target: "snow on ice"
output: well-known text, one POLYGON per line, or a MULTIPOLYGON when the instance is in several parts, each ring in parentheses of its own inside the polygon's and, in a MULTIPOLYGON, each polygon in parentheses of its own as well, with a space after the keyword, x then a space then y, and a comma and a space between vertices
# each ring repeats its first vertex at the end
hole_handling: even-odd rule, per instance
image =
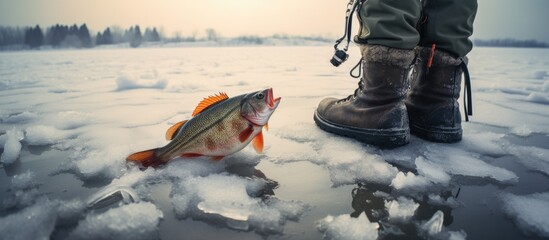
POLYGON ((121 206, 117 208, 111 209, 103 213, 87 215, 85 219, 79 222, 78 225, 68 238, 71 239, 152 239, 157 238, 157 226, 159 222, 163 217, 163 213, 153 203, 143 202, 121 206))
POLYGON ((5 135, 5 138, 3 146, 3 152, 0 158, 0 162, 1 162, 7 165, 14 163, 19 157, 20 152, 22 146, 20 142, 23 138, 23 133, 19 131, 12 129, 13 130, 8 130, 5 135))
POLYGON ((324 239, 338 239, 345 240, 360 239, 362 240, 377 239, 378 235, 378 231, 379 225, 376 223, 371 223, 366 216, 366 214, 362 214, 357 218, 352 218, 348 214, 340 215, 335 217, 330 215, 319 221, 317 227, 319 231, 324 233, 324 239))
POLYGON ((415 212, 419 206, 419 204, 415 202, 411 199, 403 198, 405 197, 401 197, 396 200, 389 201, 385 202, 385 206, 388 210, 389 215, 389 219, 396 220, 406 220, 413 216, 415 212))
MULTIPOLYGON (((434 144, 412 137, 409 145, 395 149, 379 149, 326 133, 318 129, 312 120, 314 110, 321 99, 328 96, 345 97, 356 87, 356 80, 348 78, 348 69, 330 67, 325 59, 333 50, 325 47, 221 47, 214 48, 107 49, 84 51, 50 51, 1 53, 0 108, 0 146, 3 150, 1 160, 5 169, 32 148, 57 149, 67 153, 70 162, 47 159, 57 166, 58 172, 71 173, 84 183, 109 188, 126 187, 135 191, 142 202, 116 206, 104 212, 87 211, 83 199, 59 200, 57 195, 41 193, 41 188, 53 175, 38 180, 34 179, 33 171, 7 176, 12 181, 7 193, 2 195, 0 214, 2 232, 23 238, 49 238, 58 223, 72 218, 76 224, 68 236, 75 238, 101 238, 107 235, 141 237, 130 232, 136 230, 146 236, 156 236, 159 224, 166 211, 172 211, 178 219, 191 219, 226 228, 255 232, 263 235, 283 233, 288 222, 299 221, 307 211, 314 211, 314 205, 270 195, 277 179, 228 173, 228 169, 245 169, 251 172, 263 161, 282 166, 300 162, 311 162, 328 171, 327 177, 334 187, 364 183, 388 186, 389 190, 378 194, 386 203, 385 210, 390 218, 408 218, 418 228, 423 223, 413 216, 424 195, 429 203, 455 208, 460 206, 459 199, 439 196, 440 189, 459 185, 463 179, 513 185, 521 181, 516 171, 498 163, 498 157, 508 156, 527 169, 549 175, 549 151, 545 148, 515 141, 511 138, 528 139, 549 134, 549 122, 547 66, 549 54, 523 50, 475 49, 469 57, 472 76, 475 114, 469 123, 463 123, 464 140, 456 144, 434 144), (265 132, 265 150, 261 155, 248 148, 217 163, 206 159, 177 159, 158 169, 141 170, 124 160, 132 152, 163 146, 165 132, 172 124, 191 117, 192 110, 203 97, 222 91, 232 96, 272 86, 276 96, 282 96, 281 105, 271 119, 269 132, 265 132), (159 208, 150 186, 166 184, 170 193, 168 210, 159 208), (24 232, 20 227, 27 216, 36 216, 30 224, 37 227, 36 231, 24 232), (98 230, 107 229, 109 221, 121 223, 118 229, 98 230), (123 223, 115 216, 123 216, 134 221, 123 223)), ((370 222, 363 213, 357 219, 338 212, 319 221, 318 228, 328 239, 369 239, 378 237, 378 223, 370 222)), ((547 237, 546 224, 527 208, 546 200, 546 193, 522 196, 504 194, 505 210, 525 232, 547 237)), ((467 230, 454 232, 442 229, 440 233, 448 237, 465 238, 467 230)))
POLYGON ((502 200, 504 201, 504 210, 516 223, 525 233, 529 235, 533 234, 545 237, 549 237, 549 219, 546 217, 549 216, 549 193, 536 193, 529 195, 523 195, 523 196, 507 193, 502 196, 502 200))

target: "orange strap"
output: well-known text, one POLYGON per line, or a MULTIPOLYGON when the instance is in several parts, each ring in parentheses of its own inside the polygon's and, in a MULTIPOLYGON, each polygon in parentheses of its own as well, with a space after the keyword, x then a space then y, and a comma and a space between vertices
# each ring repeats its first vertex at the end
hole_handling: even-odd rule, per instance
POLYGON ((427 67, 430 68, 431 68, 433 60, 435 54, 436 44, 432 44, 431 49, 430 55, 428 60, 427 67))

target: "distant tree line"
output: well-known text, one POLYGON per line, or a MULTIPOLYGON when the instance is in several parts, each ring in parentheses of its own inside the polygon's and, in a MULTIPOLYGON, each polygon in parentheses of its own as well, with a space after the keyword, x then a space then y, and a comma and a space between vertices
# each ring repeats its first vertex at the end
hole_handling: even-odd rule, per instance
POLYGON ((127 43, 132 47, 138 47, 144 42, 156 42, 161 41, 161 37, 156 28, 146 28, 144 34, 138 25, 130 27, 129 29, 124 30, 118 27, 108 28, 98 33, 93 39, 85 23, 80 26, 75 25, 70 26, 57 24, 48 28, 44 31, 39 26, 22 28, 16 27, 6 27, 0 26, 0 47, 11 46, 24 45, 30 48, 39 48, 43 46, 50 46, 55 48, 62 47, 89 48, 97 45, 101 45, 127 43))
POLYGON ((545 43, 546 42, 541 42, 534 40, 528 40, 506 39, 491 39, 487 40, 479 39, 475 39, 473 42, 475 46, 498 47, 509 47, 532 48, 548 48, 549 44, 545 43))
POLYGON ((294 41, 298 43, 302 40, 325 42, 333 42, 333 38, 316 36, 297 36, 282 34, 277 34, 267 37, 261 37, 253 35, 245 35, 232 38, 223 38, 215 29, 209 28, 201 34, 194 30, 190 36, 183 36, 179 31, 170 37, 163 36, 155 27, 142 30, 139 25, 132 26, 127 29, 123 29, 117 26, 109 27, 93 35, 85 24, 78 26, 74 23, 72 26, 57 24, 44 29, 39 26, 21 28, 19 27, 6 27, 0 26, 0 50, 34 49, 45 46, 55 48, 89 48, 97 46, 115 44, 127 44, 132 47, 138 47, 145 42, 160 42, 167 43, 196 42, 203 41, 216 42, 222 45, 226 44, 231 45, 260 45, 271 42, 268 39, 278 39, 290 42, 294 41))

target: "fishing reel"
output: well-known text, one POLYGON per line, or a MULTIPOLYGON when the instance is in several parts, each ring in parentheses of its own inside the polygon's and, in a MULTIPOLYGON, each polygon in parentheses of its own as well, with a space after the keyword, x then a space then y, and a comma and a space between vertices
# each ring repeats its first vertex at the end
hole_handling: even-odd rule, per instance
POLYGON ((356 12, 359 6, 362 2, 362 0, 350 0, 347 6, 345 22, 345 31, 344 35, 340 38, 336 40, 334 47, 335 51, 330 61, 333 66, 338 67, 348 59, 349 55, 347 52, 349 47, 349 44, 351 40, 352 20, 353 13, 356 12), (346 40, 344 48, 340 50, 339 45, 346 40))
POLYGON ((336 67, 340 66, 343 63, 348 59, 349 55, 346 51, 338 49, 336 49, 336 50, 330 61, 331 64, 336 67))

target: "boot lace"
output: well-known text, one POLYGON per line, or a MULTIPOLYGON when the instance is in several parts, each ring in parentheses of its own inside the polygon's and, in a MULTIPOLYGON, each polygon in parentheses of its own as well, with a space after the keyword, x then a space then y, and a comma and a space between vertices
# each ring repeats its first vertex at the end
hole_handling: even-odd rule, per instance
POLYGON ((358 93, 364 90, 364 84, 361 78, 358 83, 358 87, 359 88, 355 89, 354 93, 350 95, 345 98, 338 100, 337 103, 340 103, 349 101, 357 97, 358 93))
MULTIPOLYGON (((362 72, 363 58, 361 58, 357 64, 351 69, 349 73, 351 77, 356 78, 360 78, 362 74, 362 72), (355 73, 356 70, 358 70, 358 73, 355 73)), ((356 98, 357 94, 364 89, 364 84, 362 80, 361 78, 358 83, 359 88, 355 89, 354 93, 345 98, 338 100, 336 103, 346 102, 351 100, 352 99, 356 98)))

